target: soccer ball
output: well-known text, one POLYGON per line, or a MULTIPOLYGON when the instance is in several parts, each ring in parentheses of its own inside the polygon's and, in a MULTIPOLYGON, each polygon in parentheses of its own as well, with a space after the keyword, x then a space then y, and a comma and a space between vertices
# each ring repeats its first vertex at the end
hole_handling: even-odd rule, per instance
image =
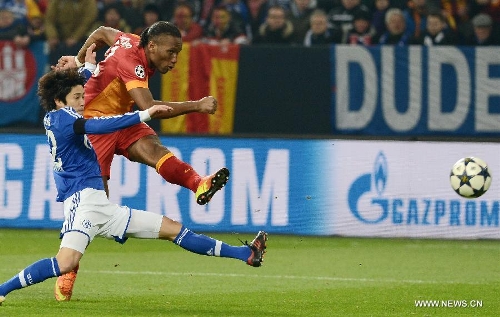
POLYGON ((485 161, 476 157, 467 157, 461 159, 454 164, 450 174, 450 182, 454 191, 461 196, 467 198, 476 198, 482 196, 490 187, 492 180, 491 174, 485 161))

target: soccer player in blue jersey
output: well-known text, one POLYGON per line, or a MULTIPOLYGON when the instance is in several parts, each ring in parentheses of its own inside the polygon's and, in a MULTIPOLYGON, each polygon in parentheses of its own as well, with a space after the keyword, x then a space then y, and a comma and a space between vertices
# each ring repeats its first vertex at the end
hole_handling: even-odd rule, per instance
POLYGON ((65 219, 60 233, 61 239, 60 248, 56 256, 42 259, 30 265, 4 283, 0 285, 0 306, 5 300, 5 296, 11 292, 69 272, 76 267, 90 242, 97 236, 108 238, 123 244, 129 237, 168 240, 191 252, 204 255, 232 258, 241 260, 254 267, 260 267, 266 248, 267 233, 260 231, 251 243, 241 246, 232 246, 204 235, 194 233, 180 223, 167 217, 150 212, 138 210, 110 203, 105 192, 97 157, 85 133, 101 134, 112 132, 163 115, 172 109, 165 105, 157 105, 145 110, 119 116, 84 119, 82 115, 84 103, 84 79, 75 68, 62 71, 50 71, 39 80, 38 94, 41 98, 41 104, 47 112, 44 122, 49 147, 53 162, 53 173, 57 189, 57 201, 63 202, 65 219))

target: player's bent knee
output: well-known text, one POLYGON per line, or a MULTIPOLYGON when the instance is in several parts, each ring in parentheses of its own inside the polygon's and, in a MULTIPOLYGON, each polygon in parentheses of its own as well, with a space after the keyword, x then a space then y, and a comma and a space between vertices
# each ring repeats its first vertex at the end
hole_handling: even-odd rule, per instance
POLYGON ((173 241, 177 236, 180 232, 182 227, 182 224, 178 222, 167 217, 163 216, 162 223, 160 229, 159 238, 162 239, 173 241))

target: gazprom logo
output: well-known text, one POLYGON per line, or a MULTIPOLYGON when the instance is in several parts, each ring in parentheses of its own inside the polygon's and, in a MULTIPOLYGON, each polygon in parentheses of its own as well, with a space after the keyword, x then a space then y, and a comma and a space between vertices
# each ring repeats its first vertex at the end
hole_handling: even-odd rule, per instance
POLYGON ((363 174, 352 183, 348 193, 348 204, 353 215, 362 222, 369 223, 378 223, 384 220, 388 215, 389 210, 387 200, 380 199, 384 192, 387 184, 388 176, 388 167, 386 158, 384 154, 381 152, 376 156, 373 173, 363 174), (376 193, 376 198, 372 199, 372 204, 379 206, 379 207, 377 212, 361 212, 358 208, 358 203, 362 196, 374 192, 376 193))
MULTIPOLYGON (((361 175, 353 181, 348 192, 348 203, 350 211, 357 220, 366 224, 376 224, 384 222, 389 222, 396 225, 419 226, 427 226, 431 225, 440 226, 499 227, 500 200, 466 199, 459 198, 453 199, 437 199, 420 194, 396 195, 385 192, 390 179, 394 181, 392 188, 399 186, 412 187, 403 179, 397 179, 397 175, 403 175, 403 171, 390 174, 386 156, 380 151, 376 157, 372 172, 361 175)), ((431 196, 433 189, 431 184, 428 189, 431 196)))

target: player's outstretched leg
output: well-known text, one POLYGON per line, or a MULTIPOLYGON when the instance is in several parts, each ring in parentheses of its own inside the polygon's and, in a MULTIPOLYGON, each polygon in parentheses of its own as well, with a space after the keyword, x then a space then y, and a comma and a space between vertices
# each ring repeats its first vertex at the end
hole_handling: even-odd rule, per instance
POLYGON ((183 226, 180 231, 180 232, 173 241, 174 243, 191 252, 203 255, 222 257, 239 259, 251 266, 256 267, 261 266, 266 247, 267 235, 264 231, 260 231, 255 238, 250 244, 246 242, 243 246, 233 246, 205 235, 195 233, 183 226))
POLYGON ((69 272, 58 277, 55 284, 54 291, 54 296, 57 301, 69 301, 71 298, 75 281, 76 280, 79 267, 78 264, 73 270, 69 272))
POLYGON ((208 203, 216 192, 223 188, 226 184, 229 178, 230 171, 226 168, 221 168, 220 170, 213 174, 202 178, 199 184, 195 194, 197 203, 200 205, 204 205, 208 203))

